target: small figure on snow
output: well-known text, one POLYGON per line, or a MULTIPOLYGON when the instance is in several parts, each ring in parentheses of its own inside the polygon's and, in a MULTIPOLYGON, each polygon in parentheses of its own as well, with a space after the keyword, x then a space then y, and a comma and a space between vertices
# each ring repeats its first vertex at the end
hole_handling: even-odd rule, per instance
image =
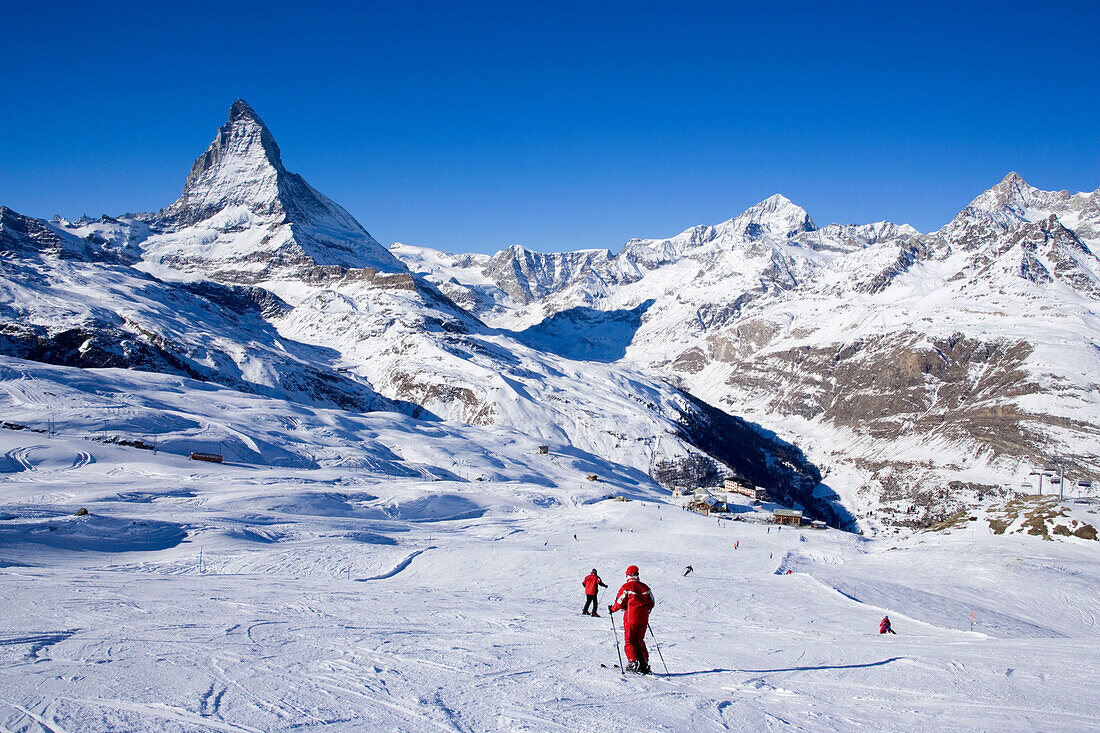
POLYGON ((687 565, 683 574, 685 577, 692 572, 693 572, 693 569, 691 565, 687 565))
POLYGON ((596 569, 592 569, 591 573, 584 579, 583 584, 586 595, 586 601, 581 614, 599 617, 597 596, 599 587, 608 588, 599 577, 596 569), (591 605, 591 611, 588 610, 591 605))
POLYGON ((891 627, 891 623, 888 616, 884 616, 880 623, 879 634, 885 634, 889 633, 892 634, 896 634, 891 627))
POLYGON ((634 564, 626 569, 627 581, 620 589, 617 595, 615 604, 608 607, 609 614, 624 609, 624 643, 626 655, 629 662, 626 670, 643 674, 651 673, 648 651, 643 638, 648 628, 649 614, 655 604, 651 589, 639 580, 639 568, 634 564))
POLYGON ((739 548, 739 541, 738 539, 735 543, 734 548, 735 550, 739 548))

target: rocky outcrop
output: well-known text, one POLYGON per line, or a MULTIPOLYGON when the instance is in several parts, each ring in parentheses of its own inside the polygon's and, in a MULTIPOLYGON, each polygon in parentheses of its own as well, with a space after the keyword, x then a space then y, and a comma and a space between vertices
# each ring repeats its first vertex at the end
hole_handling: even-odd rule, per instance
POLYGON ((517 304, 524 305, 561 290, 573 284, 581 275, 608 262, 611 258, 611 252, 604 250, 591 250, 561 253, 541 253, 514 246, 495 254, 483 270, 484 275, 490 279, 517 304))
POLYGON ((128 263, 133 261, 116 252, 105 249, 101 246, 105 242, 78 238, 42 220, 22 215, 4 206, 0 206, 0 253, 13 257, 22 258, 46 256, 60 260, 70 260, 90 262, 128 263))

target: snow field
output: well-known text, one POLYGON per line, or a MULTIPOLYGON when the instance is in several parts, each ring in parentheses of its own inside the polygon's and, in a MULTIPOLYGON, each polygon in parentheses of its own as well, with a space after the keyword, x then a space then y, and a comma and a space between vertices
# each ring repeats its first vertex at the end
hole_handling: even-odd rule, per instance
MULTIPOLYGON (((428 480, 336 468, 312 470, 202 465, 173 456, 1 430, 2 452, 34 468, 0 475, 0 570, 7 608, 0 629, 0 726, 8 730, 621 730, 625 718, 646 730, 800 729, 973 730, 1093 730, 1100 678, 1095 666, 1098 560, 1094 543, 1075 539, 1058 542, 964 530, 897 541, 704 517, 656 501, 598 501, 588 485, 428 480), (596 566, 610 588, 600 594, 604 610, 633 562, 658 598, 652 623, 670 678, 623 676, 598 664, 617 662, 610 619, 581 617, 583 575, 596 566), (186 531, 167 547, 143 545, 163 525, 186 531), (875 634, 882 614, 889 612, 898 636, 875 634), (122 527, 145 527, 129 541, 122 527), (91 510, 87 517, 71 517, 79 505, 91 510)), ((652 666, 665 669, 651 642, 652 666)))

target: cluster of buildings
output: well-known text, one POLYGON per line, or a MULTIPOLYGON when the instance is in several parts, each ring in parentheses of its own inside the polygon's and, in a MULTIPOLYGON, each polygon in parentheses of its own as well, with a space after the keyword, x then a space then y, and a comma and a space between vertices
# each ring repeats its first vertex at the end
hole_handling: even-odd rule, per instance
MULTIPOLYGON (((685 505, 688 509, 707 515, 714 513, 729 513, 730 494, 749 497, 755 505, 770 500, 767 490, 736 478, 726 478, 723 483, 723 493, 708 489, 697 489, 685 505)), ((801 526, 804 520, 803 511, 794 509, 776 508, 772 510, 772 523, 801 526)), ((825 522, 818 520, 809 522, 813 528, 825 528, 825 522)), ((685 492, 681 489, 673 489, 673 496, 684 496, 685 492)))

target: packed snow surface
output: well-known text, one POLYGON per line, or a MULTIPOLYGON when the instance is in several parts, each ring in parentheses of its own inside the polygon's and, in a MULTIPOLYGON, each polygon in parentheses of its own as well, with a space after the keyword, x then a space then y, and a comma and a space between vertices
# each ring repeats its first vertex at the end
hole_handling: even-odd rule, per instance
MULTIPOLYGON (((0 410, 24 430, 0 429, 0 573, 5 609, 0 616, 0 729, 13 731, 546 730, 699 730, 1097 730, 1100 558, 1096 540, 993 534, 981 520, 902 539, 871 540, 841 531, 769 526, 770 506, 739 505, 722 519, 690 513, 642 474, 559 445, 540 455, 534 441, 506 429, 419 422, 401 415, 312 409, 225 389, 171 377, 107 370, 96 371, 97 394, 70 371, 8 360, 0 387, 0 410), (621 675, 615 668, 622 615, 605 612, 629 564, 637 564, 657 599, 649 642, 654 676, 621 675), (601 594, 602 619, 581 616, 583 576, 596 567, 610 588, 601 594), (190 450, 222 452, 223 465, 186 459, 190 450), (156 452, 113 442, 136 437, 159 446, 156 452), (878 621, 888 613, 898 635, 879 636, 878 621)), ((1071 504, 1075 517, 1097 523, 1096 504, 1071 504)))

